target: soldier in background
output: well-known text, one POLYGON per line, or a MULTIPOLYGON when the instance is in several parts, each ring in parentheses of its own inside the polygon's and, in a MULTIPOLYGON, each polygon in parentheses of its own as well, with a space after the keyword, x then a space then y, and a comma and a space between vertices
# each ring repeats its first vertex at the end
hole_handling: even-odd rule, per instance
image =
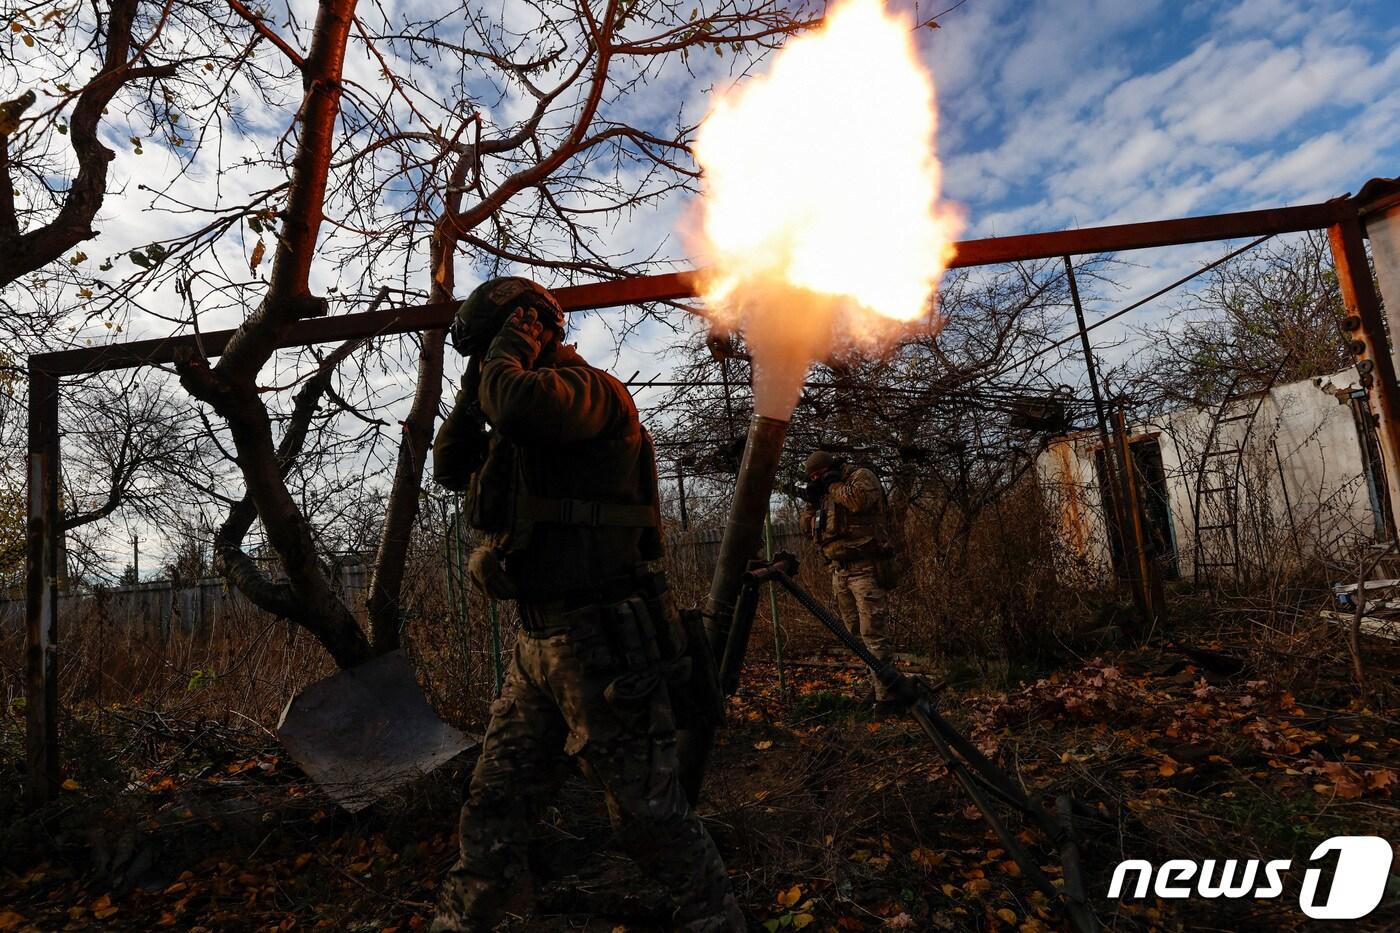
MULTIPOLYGON (((857 634, 875 657, 885 662, 893 654, 888 637, 888 591, 898 580, 898 560, 887 534, 887 506, 883 487, 872 470, 847 463, 830 452, 817 450, 808 457, 803 467, 808 483, 801 495, 807 502, 801 521, 802 531, 817 544, 832 570, 832 590, 843 622, 853 634, 857 634)), ((883 685, 872 675, 868 696, 877 715, 892 711, 892 705, 883 685)))
POLYGON ((487 931, 526 872, 526 841, 537 814, 556 789, 557 762, 563 754, 577 757, 607 794, 610 813, 623 845, 674 895, 673 928, 700 933, 741 930, 744 924, 721 858, 678 783, 673 695, 684 702, 695 694, 686 634, 657 563, 661 556, 659 501, 653 446, 626 388, 562 343, 563 313, 551 293, 525 278, 486 281, 463 303, 451 332, 454 347, 471 358, 461 391, 434 444, 434 475, 444 487, 469 490, 470 521, 487 539, 471 556, 468 572, 488 597, 516 600, 522 627, 500 696, 494 704, 461 818, 461 854, 443 887, 433 931, 487 931))

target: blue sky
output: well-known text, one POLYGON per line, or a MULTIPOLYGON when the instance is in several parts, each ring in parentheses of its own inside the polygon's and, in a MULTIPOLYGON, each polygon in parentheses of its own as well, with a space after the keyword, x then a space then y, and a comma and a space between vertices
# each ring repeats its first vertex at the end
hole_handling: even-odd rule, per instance
MULTIPOLYGON (((1400 10, 1395 0, 967 0, 939 18, 941 29, 918 29, 917 42, 938 86, 945 197, 964 206, 967 238, 1184 216, 1321 200, 1355 190, 1371 176, 1400 174, 1400 10)), ((734 58, 692 60, 693 77, 676 60, 620 105, 626 116, 641 123, 700 120, 712 102, 711 91, 733 81, 734 58)), ((123 128, 113 126, 118 155, 100 248, 117 254, 167 234, 170 216, 141 210, 151 199, 128 184, 138 172, 169 171, 172 156, 157 149, 138 160, 125 150, 123 128)), ((687 204, 678 197, 628 215, 610 230, 610 247, 641 257, 657 251, 687 264, 676 230, 687 204)), ((1221 252, 1217 244, 1135 254, 1113 302, 1144 294, 1221 252)), ((585 352, 610 363, 613 337, 597 317, 577 323, 576 334, 585 352)), ((670 335, 645 330, 623 354, 648 373, 657 368, 656 352, 670 335)), ((167 333, 169 324, 136 313, 127 334, 167 333)), ((230 192, 268 183, 265 171, 224 179, 230 192)), ((370 81, 377 66, 360 52, 346 65, 370 81)), ((958 0, 917 0, 920 21, 958 0)), ((457 278, 464 294, 480 274, 463 260, 457 278)), ((317 264, 317 288, 331 284, 328 264, 317 264)), ((288 113, 262 114, 275 128, 284 126, 288 113)), ((257 146, 266 139, 226 139, 231 146, 257 146)), ((230 326, 237 321, 214 316, 204 326, 230 326)), ((914 0, 888 0, 897 8, 914 10, 914 0)), ((207 184, 207 172, 176 191, 207 184)), ((230 242, 226 248, 243 254, 250 245, 230 242)), ((859 80, 859 63, 852 63, 852 80, 859 80)), ((503 15, 524 7, 505 3, 503 15)))
POLYGON ((1139 0, 970 0, 941 19, 942 29, 921 31, 920 44, 940 86, 940 150, 947 164, 944 194, 967 205, 970 236, 988 235, 1217 212, 1317 200, 1356 190, 1368 177, 1400 173, 1400 4, 1378 0, 1237 0, 1230 2, 1139 0))

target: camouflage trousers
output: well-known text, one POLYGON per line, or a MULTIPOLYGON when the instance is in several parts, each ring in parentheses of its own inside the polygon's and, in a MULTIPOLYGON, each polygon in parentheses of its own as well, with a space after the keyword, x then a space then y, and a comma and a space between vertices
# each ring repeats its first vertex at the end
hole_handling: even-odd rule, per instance
POLYGON ((525 879, 527 838, 539 811, 557 789, 561 753, 579 758, 589 776, 604 788, 615 832, 634 859, 671 891, 675 903, 672 928, 700 933, 743 930, 745 925, 720 856, 710 836, 691 809, 678 780, 675 733, 666 686, 657 678, 619 677, 616 663, 579 643, 572 633, 535 637, 521 634, 499 699, 492 703, 490 721, 461 816, 460 855, 444 884, 434 931, 491 931, 505 903, 525 879))
MULTIPOLYGON (((891 658, 892 652, 888 638, 888 593, 877 583, 873 562, 866 560, 859 560, 848 563, 833 563, 832 568, 832 589, 842 621, 852 633, 858 635, 873 655, 883 661, 891 658)), ((871 682, 877 700, 885 699, 887 691, 872 673, 871 682)))

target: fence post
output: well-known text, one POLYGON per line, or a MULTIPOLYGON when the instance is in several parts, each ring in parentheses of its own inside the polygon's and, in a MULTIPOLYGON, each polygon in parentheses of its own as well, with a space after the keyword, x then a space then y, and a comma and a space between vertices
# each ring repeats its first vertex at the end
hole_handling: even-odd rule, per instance
POLYGON ((26 656, 27 679, 26 798, 31 808, 40 806, 58 795, 61 775, 58 730, 59 703, 57 684, 58 662, 58 570, 59 540, 63 532, 59 505, 60 448, 58 415, 59 379, 35 367, 31 362, 28 372, 28 400, 29 410, 27 479, 26 656))

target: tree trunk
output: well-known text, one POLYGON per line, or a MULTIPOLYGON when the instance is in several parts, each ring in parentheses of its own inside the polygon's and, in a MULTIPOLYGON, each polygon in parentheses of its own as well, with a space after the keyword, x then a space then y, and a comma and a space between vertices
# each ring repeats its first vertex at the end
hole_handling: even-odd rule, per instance
MULTIPOLYGON (((446 331, 438 330, 423 333, 414 402, 403 424, 394 477, 367 601, 374 650, 377 654, 395 650, 400 644, 402 586, 413 525, 418 513, 424 468, 441 397, 446 331)), ((475 162, 476 153, 469 148, 459 153, 448 183, 444 214, 437 224, 431 246, 430 267, 433 273, 432 302, 453 301, 455 285, 454 259, 460 228, 454 218, 457 214, 468 169, 475 162)))
POLYGON ((299 112, 300 132, 265 300, 241 324, 216 367, 191 352, 176 360, 181 382, 190 394, 210 405, 228 424, 249 497, 287 574, 288 617, 308 629, 344 668, 358 664, 372 657, 369 641, 321 564, 310 525, 287 487, 266 408, 258 394, 255 377, 274 352, 281 329, 299 318, 325 312, 325 300, 310 294, 309 275, 321 223, 335 124, 338 117, 345 46, 355 7, 355 0, 323 0, 319 7, 310 49, 303 70, 304 98, 299 112))
MULTIPOLYGON (((414 521, 418 515, 423 472, 442 393, 443 361, 446 331, 434 330, 422 334, 417 386, 412 407, 402 426, 393 485, 390 494, 370 588, 368 608, 373 648, 376 654, 395 650, 400 645, 402 585, 414 521)), ((434 289, 434 302, 449 300, 434 289)))

